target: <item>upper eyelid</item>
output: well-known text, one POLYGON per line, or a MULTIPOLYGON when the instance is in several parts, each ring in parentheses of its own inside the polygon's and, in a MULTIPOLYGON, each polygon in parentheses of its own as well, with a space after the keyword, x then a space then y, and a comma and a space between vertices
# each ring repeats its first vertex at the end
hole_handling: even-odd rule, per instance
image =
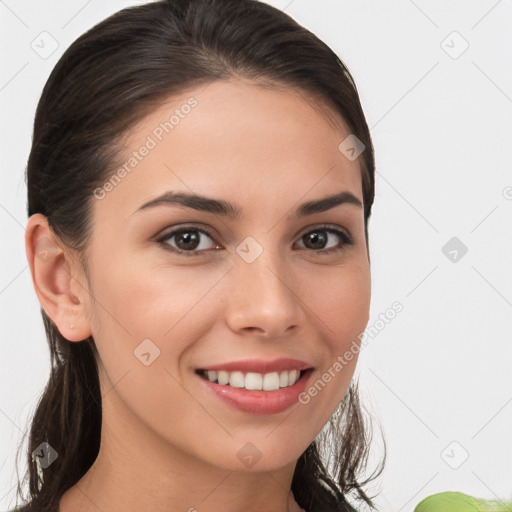
POLYGON ((214 239, 214 235, 210 232, 211 230, 201 227, 190 225, 185 225, 181 226, 174 226, 165 228, 158 233, 154 238, 157 240, 168 239, 183 231, 198 231, 213 239, 214 239))

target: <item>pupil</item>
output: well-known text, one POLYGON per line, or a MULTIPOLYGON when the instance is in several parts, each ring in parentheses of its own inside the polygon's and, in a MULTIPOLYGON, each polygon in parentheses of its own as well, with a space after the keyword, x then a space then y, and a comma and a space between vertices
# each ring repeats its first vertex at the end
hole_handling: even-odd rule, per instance
POLYGON ((326 238, 325 233, 320 232, 320 235, 318 232, 314 232, 307 235, 306 235, 309 240, 313 244, 314 248, 320 248, 320 249, 324 248, 326 242, 326 238))
POLYGON ((184 242, 185 246, 179 248, 188 249, 194 249, 198 246, 199 242, 199 238, 196 233, 192 232, 184 232, 177 235, 177 245, 180 246, 180 242, 184 242))

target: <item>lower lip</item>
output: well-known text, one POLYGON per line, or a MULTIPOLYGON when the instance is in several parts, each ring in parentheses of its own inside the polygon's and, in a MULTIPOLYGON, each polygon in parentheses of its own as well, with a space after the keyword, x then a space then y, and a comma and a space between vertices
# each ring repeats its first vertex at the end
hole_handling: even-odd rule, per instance
POLYGON ((276 414, 284 411, 293 405, 298 402, 298 396, 305 390, 307 382, 312 371, 310 369, 305 371, 301 377, 291 386, 272 391, 252 390, 225 385, 220 385, 198 375, 197 376, 204 384, 209 391, 213 393, 227 404, 243 412, 262 415, 276 414))

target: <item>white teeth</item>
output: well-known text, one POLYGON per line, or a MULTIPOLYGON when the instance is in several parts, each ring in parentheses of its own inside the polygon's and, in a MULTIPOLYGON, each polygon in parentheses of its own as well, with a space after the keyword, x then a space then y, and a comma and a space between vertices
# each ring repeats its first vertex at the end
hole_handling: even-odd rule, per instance
POLYGON ((234 372, 208 370, 204 373, 210 381, 223 385, 228 385, 239 388, 244 388, 250 390, 255 390, 274 391, 286 387, 292 386, 300 377, 300 372, 296 370, 277 372, 272 372, 264 374, 252 372, 244 373, 240 371, 232 371, 234 372))
POLYGON ((263 377, 261 374, 257 373, 247 373, 245 376, 245 386, 243 386, 247 389, 254 390, 261 390, 263 386, 263 377))
POLYGON ((218 383, 224 385, 228 384, 229 382, 229 373, 224 371, 218 371, 218 383))
POLYGON ((242 372, 238 371, 234 371, 229 374, 229 385, 235 387, 241 388, 244 387, 244 375, 242 372))
POLYGON ((264 375, 263 380, 263 390, 268 391, 273 391, 279 389, 280 385, 279 384, 279 374, 276 372, 272 372, 274 373, 269 373, 264 375))

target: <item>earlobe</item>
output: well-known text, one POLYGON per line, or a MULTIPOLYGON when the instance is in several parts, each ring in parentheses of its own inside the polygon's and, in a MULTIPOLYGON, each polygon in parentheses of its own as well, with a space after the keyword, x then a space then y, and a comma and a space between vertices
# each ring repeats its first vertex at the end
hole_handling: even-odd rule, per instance
POLYGON ((48 224, 47 218, 41 214, 34 214, 29 218, 25 235, 25 246, 27 259, 30 267, 33 285, 41 305, 58 329, 62 336, 71 341, 80 341, 87 338, 91 335, 90 325, 86 317, 84 300, 86 292, 77 280, 80 274, 76 261, 72 259, 71 254, 52 231, 48 224))

